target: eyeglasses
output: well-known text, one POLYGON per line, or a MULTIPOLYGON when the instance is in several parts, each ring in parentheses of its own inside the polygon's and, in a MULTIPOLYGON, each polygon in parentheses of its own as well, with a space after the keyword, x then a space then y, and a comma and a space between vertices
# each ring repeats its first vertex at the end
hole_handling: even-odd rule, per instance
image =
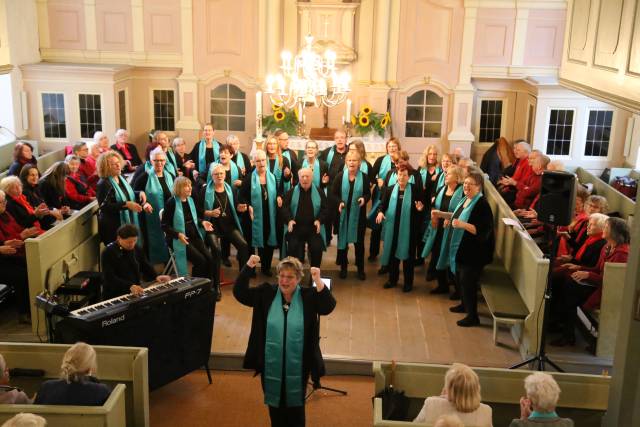
POLYGON ((223 176, 227 174, 224 172, 217 172, 212 175, 217 176, 223 176))
POLYGON ((164 159, 154 159, 156 160, 152 160, 153 162, 158 163, 163 163, 167 161, 164 159))

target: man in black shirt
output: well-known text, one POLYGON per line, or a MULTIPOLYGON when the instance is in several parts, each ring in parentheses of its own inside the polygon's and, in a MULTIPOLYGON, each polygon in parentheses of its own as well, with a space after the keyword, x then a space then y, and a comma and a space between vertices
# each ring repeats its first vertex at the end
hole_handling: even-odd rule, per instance
POLYGON ((320 267, 323 251, 325 246, 320 226, 325 223, 327 214, 327 203, 325 194, 312 184, 312 171, 308 168, 301 168, 298 173, 299 183, 286 194, 282 212, 283 223, 287 225, 287 240, 289 254, 303 262, 304 258, 305 244, 308 245, 310 265, 314 267, 320 267))
POLYGON ((164 275, 157 275, 153 267, 146 258, 142 249, 137 246, 138 230, 136 226, 131 224, 125 224, 118 228, 116 241, 109 244, 103 252, 101 257, 104 279, 103 298, 108 299, 131 293, 135 296, 141 296, 143 292, 142 277, 147 281, 154 281, 165 282, 171 280, 170 276, 164 275))

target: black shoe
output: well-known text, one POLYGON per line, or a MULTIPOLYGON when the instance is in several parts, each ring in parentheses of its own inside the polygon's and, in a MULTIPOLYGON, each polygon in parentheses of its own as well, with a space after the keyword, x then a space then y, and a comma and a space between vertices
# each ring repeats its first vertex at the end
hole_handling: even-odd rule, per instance
POLYGON ((227 267, 231 267, 231 262, 227 256, 226 258, 222 258, 222 264, 227 267))
POLYGON ((347 267, 343 265, 340 270, 339 275, 339 276, 341 279, 345 279, 347 276, 347 267))
POLYGON ((377 256, 378 255, 369 255, 369 257, 367 258, 369 262, 374 262, 376 260, 377 256))
POLYGON ((385 266, 384 266, 380 268, 377 273, 379 275, 383 275, 388 273, 388 268, 385 266))
POLYGON ((459 304, 459 305, 452 307, 449 308, 449 311, 455 313, 466 313, 466 311, 463 304, 459 304))
POLYGON ((404 284, 403 287, 402 291, 406 293, 412 291, 413 286, 412 284, 406 285, 408 284, 404 284))
POLYGON ((359 270, 357 274, 359 280, 363 281, 366 280, 366 275, 364 271, 360 270, 359 270))
POLYGON ((392 283, 389 281, 383 285, 383 286, 384 289, 388 289, 393 288, 397 286, 397 283, 392 283))
POLYGON ((221 291, 219 289, 216 296, 216 300, 217 302, 221 301, 222 295, 221 291))
POLYGON ((458 321, 457 320, 457 325, 463 327, 471 327, 480 325, 479 317, 475 316, 468 316, 464 318, 458 321))
POLYGON ((453 301, 462 299, 461 298, 460 293, 456 291, 450 295, 449 299, 453 301))
POLYGON ((576 341, 575 336, 572 336, 568 337, 563 335, 557 339, 550 342, 551 347, 552 346, 560 347, 569 346, 574 346, 576 341))
POLYGON ((438 286, 430 291, 430 294, 446 294, 450 291, 448 290, 450 289, 442 287, 438 286))

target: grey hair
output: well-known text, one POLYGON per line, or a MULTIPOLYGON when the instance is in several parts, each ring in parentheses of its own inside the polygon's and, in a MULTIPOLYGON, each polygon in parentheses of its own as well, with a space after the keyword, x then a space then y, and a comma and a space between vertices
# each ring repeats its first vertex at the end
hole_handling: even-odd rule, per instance
POLYGON ((305 150, 308 146, 310 142, 311 143, 315 144, 317 150, 318 148, 319 150, 319 144, 314 139, 311 139, 307 140, 307 141, 305 145, 305 150))
POLYGON ((19 177, 17 176, 8 176, 3 178, 0 181, 0 190, 1 190, 5 193, 6 193, 8 189, 12 187, 14 185, 22 185, 22 183, 19 177))
POLYGON ((96 131, 94 134, 93 139, 94 143, 99 143, 100 139, 103 139, 101 138, 107 135, 104 132, 100 131, 96 131))
POLYGON ((616 242, 616 245, 626 244, 630 244, 630 230, 628 225, 626 221, 621 218, 610 217, 607 219, 607 223, 609 226, 609 234, 611 239, 616 242))
POLYGON ((80 159, 77 155, 73 154, 70 154, 66 156, 64 162, 67 163, 71 162, 72 161, 80 161, 80 159))
POLYGON ((524 386, 527 396, 531 399, 532 405, 534 410, 539 410, 543 412, 550 412, 554 411, 558 401, 561 390, 554 378, 549 374, 541 372, 536 372, 526 377, 525 380, 524 386))
POLYGON ((257 149, 253 154, 253 159, 255 162, 256 158, 257 160, 258 154, 262 153, 265 157, 266 158, 267 156, 265 151, 260 149, 257 149))
POLYGON ((149 158, 150 160, 154 160, 158 155, 158 154, 162 154, 166 156, 164 151, 160 145, 157 146, 157 147, 152 150, 149 154, 149 158))
POLYGON ((518 142, 517 141, 516 146, 519 146, 529 153, 532 151, 531 145, 527 142, 523 140, 523 141, 518 142))
POLYGON ((606 222, 609 217, 607 215, 600 213, 594 213, 589 216, 589 220, 594 219, 596 224, 601 230, 604 229, 606 222))
POLYGON ((23 413, 21 412, 9 419, 4 423, 3 422, 2 427, 45 427, 47 423, 46 419, 41 416, 31 413, 23 413))
POLYGON ((172 147, 174 148, 181 143, 183 143, 185 142, 183 138, 179 137, 177 137, 173 139, 172 143, 172 147))
POLYGON ((129 135, 129 132, 125 129, 121 129, 123 128, 119 129, 115 132, 115 137, 116 139, 120 137, 121 135, 125 134, 129 135))
POLYGON ((311 174, 313 173, 311 168, 307 167, 303 167, 298 170, 298 176, 300 176, 303 171, 305 172, 309 172, 311 174))
POLYGON ((229 134, 226 138, 226 142, 227 144, 231 144, 232 142, 238 140, 236 141, 240 142, 238 137, 234 134, 229 134))

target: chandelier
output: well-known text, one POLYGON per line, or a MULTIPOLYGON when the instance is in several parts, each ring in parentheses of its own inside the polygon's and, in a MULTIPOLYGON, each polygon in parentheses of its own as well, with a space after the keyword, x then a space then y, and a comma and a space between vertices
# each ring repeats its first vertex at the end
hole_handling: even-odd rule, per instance
POLYGON ((344 71, 339 74, 336 68, 336 53, 328 49, 324 52, 324 56, 317 54, 313 49, 313 36, 307 34, 305 38, 306 44, 300 53, 293 58, 291 52, 287 51, 281 53, 281 73, 267 76, 265 94, 269 94, 272 104, 283 106, 289 109, 296 105, 301 109, 304 104, 311 104, 317 107, 323 105, 329 107, 336 106, 344 101, 350 91, 351 76, 348 72, 344 71))

